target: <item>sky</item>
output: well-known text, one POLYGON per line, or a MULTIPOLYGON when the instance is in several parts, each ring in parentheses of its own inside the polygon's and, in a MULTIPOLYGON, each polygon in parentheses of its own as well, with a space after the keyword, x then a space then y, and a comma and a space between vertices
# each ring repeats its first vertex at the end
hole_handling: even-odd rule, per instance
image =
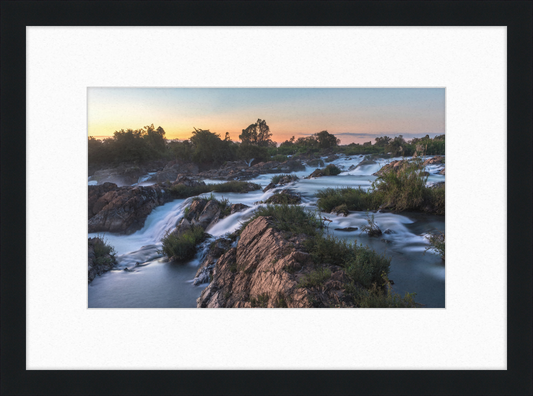
POLYGON ((122 129, 138 129, 151 124, 164 128, 167 139, 187 139, 192 135, 193 127, 219 133, 223 137, 228 131, 232 140, 237 141, 241 130, 263 118, 269 125, 273 140, 280 143, 293 136, 297 138, 326 130, 341 139, 341 144, 360 143, 372 140, 378 136, 396 136, 401 134, 408 140, 414 137, 433 136, 445 133, 445 88, 94 88, 88 88, 88 135, 100 138, 114 135, 114 131, 122 129))

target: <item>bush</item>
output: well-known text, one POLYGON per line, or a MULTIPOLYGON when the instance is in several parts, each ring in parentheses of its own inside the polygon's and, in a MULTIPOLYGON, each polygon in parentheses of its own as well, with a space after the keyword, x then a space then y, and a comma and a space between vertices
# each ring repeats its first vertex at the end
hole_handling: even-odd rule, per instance
POLYGON ((385 287, 378 287, 378 285, 374 283, 369 289, 358 288, 353 286, 350 289, 350 294, 356 307, 361 308, 416 308, 417 306, 414 299, 417 293, 406 293, 404 297, 402 297, 396 293, 394 293, 388 281, 385 287))
POLYGON ((427 179, 421 161, 417 160, 408 164, 398 171, 390 170, 376 179, 369 190, 365 191, 360 188, 329 188, 321 190, 316 193, 318 207, 322 211, 329 212, 342 205, 346 205, 349 210, 361 211, 366 210, 375 210, 381 207, 393 211, 421 211, 445 215, 445 187, 426 187, 427 179))
POLYGON ((163 244, 161 252, 171 259, 178 261, 185 261, 191 259, 196 252, 196 248, 197 244, 203 241, 205 237, 203 228, 199 226, 193 226, 191 230, 187 231, 180 235, 167 232, 165 236, 161 241, 163 244))
POLYGON ((360 187, 356 189, 347 187, 343 188, 328 188, 321 190, 316 193, 316 197, 318 198, 317 205, 321 211, 330 212, 334 209, 342 205, 347 205, 347 210, 358 211, 362 211, 374 209, 377 207, 372 200, 372 196, 362 189, 360 187))
POLYGON ((363 226, 361 227, 361 231, 367 233, 370 237, 377 236, 381 236, 382 232, 378 225, 374 222, 374 217, 373 213, 371 217, 370 218, 367 214, 367 219, 368 225, 363 226))
POLYGON ((280 175, 276 175, 271 178, 271 183, 276 184, 283 178, 288 178, 291 182, 299 180, 299 179, 296 175, 290 174, 278 174, 280 175))
POLYGON ((299 284, 298 282, 298 287, 304 288, 308 288, 315 287, 319 286, 326 282, 331 276, 331 270, 328 268, 319 268, 314 270, 300 279, 299 284))
POLYGON ((286 155, 282 155, 278 154, 278 155, 273 156, 271 160, 274 161, 280 162, 284 162, 288 160, 288 157, 286 155))
POLYGON ((338 167, 333 164, 331 164, 320 170, 323 172, 323 175, 328 176, 333 176, 337 175, 341 173, 341 171, 338 167))

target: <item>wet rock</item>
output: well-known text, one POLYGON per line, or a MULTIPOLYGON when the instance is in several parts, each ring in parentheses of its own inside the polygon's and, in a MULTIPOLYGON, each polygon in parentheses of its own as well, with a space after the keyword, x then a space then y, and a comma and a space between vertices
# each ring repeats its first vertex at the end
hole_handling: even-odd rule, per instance
POLYGON ((346 217, 349 215, 349 211, 347 206, 346 204, 342 204, 332 209, 331 213, 333 213, 339 216, 342 215, 345 217, 346 217))
POLYGON ((301 202, 301 194, 293 192, 288 189, 285 189, 280 192, 275 194, 267 199, 264 203, 271 204, 288 204, 292 205, 297 204, 301 202))
POLYGON ((358 230, 358 227, 345 227, 343 228, 335 228, 335 230, 340 231, 349 232, 358 230))
POLYGON ((265 192, 276 187, 277 186, 276 184, 271 182, 271 183, 268 184, 263 190, 263 192, 265 192))
POLYGON ((193 187, 201 185, 205 185, 207 184, 203 181, 199 180, 196 178, 187 176, 183 174, 178 174, 173 184, 174 185, 184 185, 188 187, 193 187))
POLYGON ((213 271, 216 262, 219 257, 223 254, 231 247, 232 241, 228 239, 224 238, 219 238, 212 242, 196 273, 195 278, 193 281, 193 285, 197 285, 208 282, 212 276, 213 271))
POLYGON ((444 168, 438 173, 441 175, 445 175, 445 168, 444 168))
POLYGON ((88 186, 89 196, 89 214, 88 229, 89 233, 106 231, 113 232, 130 234, 142 228, 147 217, 154 208, 172 200, 170 192, 159 186, 152 186, 118 187, 114 184, 106 183, 101 186, 88 186))
POLYGON ((386 230, 382 232, 385 234, 391 234, 395 233, 394 231, 390 229, 386 229, 386 230))
POLYGON ((386 173, 390 171, 398 172, 400 170, 407 166, 409 162, 406 160, 396 160, 398 161, 393 161, 383 166, 380 170, 373 174, 373 176, 382 176, 386 173))
POLYGON ((344 286, 349 279, 341 267, 322 265, 331 271, 331 276, 318 288, 299 287, 297 282, 316 267, 309 254, 299 249, 295 242, 285 239, 284 233, 273 228, 268 217, 259 217, 250 223, 242 232, 237 247, 230 248, 217 261, 212 273, 213 280, 202 292, 197 301, 197 307, 219 308, 226 307, 242 308, 249 307, 280 307, 299 308, 319 306, 327 307, 342 306, 350 306, 344 300, 344 286))
POLYGON ((232 204, 230 214, 232 214, 243 211, 249 208, 250 207, 246 205, 241 203, 237 203, 239 204, 232 204))
POLYGON ((445 157, 441 156, 435 156, 424 161, 423 166, 431 165, 440 164, 444 163, 445 159, 445 157))
POLYGON ((337 154, 332 155, 328 156, 325 160, 326 163, 332 162, 340 158, 341 157, 337 154))
POLYGON ((319 159, 313 159, 306 162, 309 167, 315 167, 319 168, 325 166, 325 164, 323 160, 319 159))
POLYGON ((331 164, 322 169, 317 169, 310 174, 309 176, 305 177, 305 179, 318 178, 318 177, 329 176, 335 176, 342 172, 341 171, 338 167, 333 164, 331 164))

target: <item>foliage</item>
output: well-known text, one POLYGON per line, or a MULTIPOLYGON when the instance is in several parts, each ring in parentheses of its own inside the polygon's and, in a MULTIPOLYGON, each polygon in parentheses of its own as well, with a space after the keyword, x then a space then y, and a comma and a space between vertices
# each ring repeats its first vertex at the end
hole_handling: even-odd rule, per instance
POLYGON ((155 128, 153 124, 137 130, 128 129, 126 130, 115 131, 113 137, 100 140, 90 136, 88 140, 88 157, 89 164, 104 163, 117 163, 126 161, 139 162, 162 157, 168 157, 168 150, 166 146, 165 132, 162 127, 155 128))
POLYGON ((331 269, 321 267, 316 269, 305 275, 299 280, 298 287, 304 288, 308 288, 315 287, 319 286, 326 282, 331 276, 331 269))
POLYGON ((267 293, 263 293, 259 295, 258 294, 257 298, 253 297, 250 298, 250 300, 252 308, 267 308, 269 299, 269 297, 267 293))
POLYGON ((273 176, 271 179, 271 183, 276 184, 283 178, 286 178, 290 180, 291 182, 299 180, 299 179, 296 175, 292 174, 280 174, 273 176))
POLYGON ((433 251, 439 255, 445 261, 445 233, 438 231, 426 235, 426 238, 431 245, 425 248, 425 252, 429 251, 433 251))
POLYGON ((271 159, 272 161, 283 162, 287 161, 289 158, 285 155, 280 154, 273 156, 271 159))
POLYGON ((271 139, 272 135, 270 129, 265 120, 258 119, 256 123, 250 125, 245 129, 242 130, 242 134, 239 137, 243 144, 248 144, 255 145, 263 147, 267 147, 274 144, 271 139))
POLYGON ((347 291, 356 307, 361 308, 416 308, 417 306, 414 299, 417 293, 406 293, 404 297, 402 297, 393 291, 391 284, 386 275, 382 274, 383 283, 380 285, 374 282, 370 288, 361 288, 352 284, 348 286, 347 291))
POLYGON ((264 162, 269 161, 270 157, 268 153, 268 148, 248 143, 243 143, 238 146, 236 153, 237 157, 242 160, 249 161, 254 159, 254 163, 264 162))
POLYGON ((190 139, 190 141, 193 147, 192 152, 192 160, 198 164, 212 164, 214 165, 221 164, 226 161, 232 161, 237 159, 237 148, 235 144, 229 140, 222 140, 219 134, 206 130, 194 128, 193 135, 190 139))
POLYGON ((343 205, 347 205, 347 210, 358 211, 368 210, 376 208, 374 203, 373 203, 370 195, 360 187, 355 189, 353 188, 346 187, 342 188, 328 188, 320 190, 316 193, 316 197, 318 198, 317 205, 321 211, 330 212, 334 209, 343 205))
POLYGON ((349 210, 361 211, 366 210, 374 210, 382 207, 394 211, 421 211, 445 215, 445 186, 426 187, 427 178, 420 160, 415 160, 405 165, 402 169, 395 171, 391 169, 376 179, 369 190, 365 191, 360 188, 329 188, 321 190, 315 194, 318 198, 317 205, 321 211, 330 212, 341 205, 345 204, 349 210))
POLYGON ((377 225, 374 220, 374 216, 373 213, 371 217, 367 215, 367 222, 368 224, 361 227, 361 231, 368 234, 370 237, 377 236, 381 236, 382 232, 378 225, 377 225))
POLYGON ((164 254, 168 257, 178 261, 185 261, 191 259, 196 252, 196 248, 197 244, 204 240, 205 236, 203 228, 199 226, 193 226, 191 229, 178 236, 177 234, 168 232, 161 241, 163 245, 160 253, 164 254))

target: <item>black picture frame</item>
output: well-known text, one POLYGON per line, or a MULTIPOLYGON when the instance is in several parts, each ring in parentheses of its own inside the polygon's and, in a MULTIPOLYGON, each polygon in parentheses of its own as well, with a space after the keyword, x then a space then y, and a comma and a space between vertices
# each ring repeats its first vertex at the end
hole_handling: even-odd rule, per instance
POLYGON ((2 395, 171 394, 181 395, 192 394, 410 394, 533 394, 532 339, 532 244, 533 94, 532 74, 533 68, 533 5, 531 1, 364 1, 352 2, 322 1, 313 2, 281 1, 258 2, 212 1, 201 2, 139 1, 2 1, 1 6, 1 349, 1 391, 2 395), (55 26, 165 26, 176 25, 199 26, 219 25, 276 26, 281 25, 304 26, 507 26, 507 51, 508 156, 507 171, 508 327, 508 370, 353 371, 136 371, 26 370, 26 275, 25 262, 26 240, 26 133, 26 26, 55 26))

